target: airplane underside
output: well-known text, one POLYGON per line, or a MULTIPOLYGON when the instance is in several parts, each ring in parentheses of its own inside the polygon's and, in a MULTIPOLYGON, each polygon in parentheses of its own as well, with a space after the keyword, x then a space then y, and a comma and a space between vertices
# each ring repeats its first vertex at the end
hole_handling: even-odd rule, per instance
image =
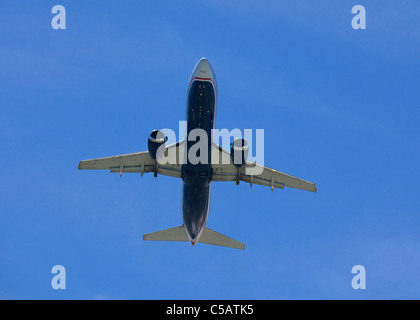
MULTIPOLYGON (((181 226, 143 235, 143 240, 168 241, 190 241, 194 246, 197 242, 240 249, 246 248, 244 244, 214 231, 206 227, 209 213, 212 181, 235 182, 237 186, 241 181, 250 185, 259 185, 282 189, 286 187, 316 192, 317 188, 315 184, 248 160, 248 146, 246 140, 239 137, 232 142, 230 150, 225 150, 212 141, 211 130, 215 128, 215 118, 217 106, 217 87, 215 74, 208 59, 202 58, 196 65, 190 78, 187 95, 187 108, 186 112, 187 128, 187 139, 171 145, 166 145, 167 138, 159 130, 153 130, 148 139, 148 151, 80 161, 78 169, 99 170, 103 169, 122 174, 126 172, 144 174, 152 171, 155 177, 164 175, 182 179, 183 184, 182 213, 183 224, 181 226), (191 161, 189 152, 196 142, 190 140, 190 134, 195 130, 203 130, 206 134, 207 140, 205 146, 207 158, 198 162, 191 161), (161 163, 160 159, 166 154, 170 155, 167 162, 161 163), (188 155, 186 161, 181 160, 183 153, 188 155)), ((194 154, 199 157, 202 150, 194 154)))

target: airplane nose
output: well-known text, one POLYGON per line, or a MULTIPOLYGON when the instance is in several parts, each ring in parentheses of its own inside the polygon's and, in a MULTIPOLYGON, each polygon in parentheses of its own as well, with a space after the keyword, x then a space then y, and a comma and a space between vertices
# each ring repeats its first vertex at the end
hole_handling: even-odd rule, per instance
POLYGON ((210 63, 207 58, 206 60, 204 57, 199 60, 194 69, 192 75, 192 77, 205 78, 209 78, 213 79, 214 77, 214 73, 212 67, 210 63))

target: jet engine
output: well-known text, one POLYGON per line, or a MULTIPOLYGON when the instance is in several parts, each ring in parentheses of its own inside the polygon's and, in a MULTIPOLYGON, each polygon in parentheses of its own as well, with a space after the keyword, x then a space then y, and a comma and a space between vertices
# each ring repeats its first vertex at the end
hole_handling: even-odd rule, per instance
POLYGON ((248 154, 249 150, 247 142, 243 139, 241 138, 237 138, 232 142, 231 147, 231 153, 230 153, 233 164, 238 168, 243 166, 246 162, 248 158, 248 154))
POLYGON ((161 131, 157 130, 153 130, 149 136, 148 139, 148 149, 150 157, 156 160, 158 157, 162 156, 163 152, 165 149, 165 144, 168 138, 161 131), (162 146, 164 146, 160 149, 158 149, 162 146))

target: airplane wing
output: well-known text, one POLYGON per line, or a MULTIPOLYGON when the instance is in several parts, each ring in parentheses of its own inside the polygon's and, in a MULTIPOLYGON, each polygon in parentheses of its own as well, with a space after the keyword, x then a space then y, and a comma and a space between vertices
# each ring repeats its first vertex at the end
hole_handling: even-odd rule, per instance
POLYGON ((164 154, 168 157, 168 163, 163 164, 149 156, 149 151, 114 156, 81 161, 80 160, 78 167, 79 170, 110 170, 110 172, 119 172, 121 176, 124 172, 133 173, 141 173, 141 175, 150 172, 154 172, 154 175, 160 174, 174 177, 181 178, 182 164, 182 159, 178 156, 179 152, 183 152, 184 146, 184 142, 182 141, 167 147, 164 154), (170 158, 173 161, 169 161, 170 158))
POLYGON ((264 166, 248 161, 245 165, 238 169, 233 163, 231 159, 230 153, 219 146, 213 143, 212 156, 212 166, 213 170, 212 181, 236 181, 237 184, 242 181, 252 184, 256 184, 271 187, 271 189, 288 187, 298 189, 314 192, 318 191, 315 184, 264 166), (247 172, 252 172, 251 168, 261 174, 247 174, 247 172))

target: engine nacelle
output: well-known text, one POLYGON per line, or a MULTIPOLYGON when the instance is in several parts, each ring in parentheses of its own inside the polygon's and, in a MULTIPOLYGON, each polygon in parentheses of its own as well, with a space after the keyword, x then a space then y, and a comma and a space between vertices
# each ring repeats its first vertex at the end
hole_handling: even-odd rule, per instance
POLYGON ((237 138, 232 142, 231 147, 231 153, 230 153, 233 164, 238 168, 243 166, 246 162, 248 158, 248 154, 249 150, 247 142, 243 139, 241 138, 237 138))
POLYGON ((165 149, 165 145, 166 142, 168 138, 164 135, 164 133, 158 130, 153 130, 149 136, 148 141, 148 149, 150 157, 151 157, 156 160, 158 158, 162 156, 165 149), (159 148, 162 146, 164 146, 160 150, 159 148))

